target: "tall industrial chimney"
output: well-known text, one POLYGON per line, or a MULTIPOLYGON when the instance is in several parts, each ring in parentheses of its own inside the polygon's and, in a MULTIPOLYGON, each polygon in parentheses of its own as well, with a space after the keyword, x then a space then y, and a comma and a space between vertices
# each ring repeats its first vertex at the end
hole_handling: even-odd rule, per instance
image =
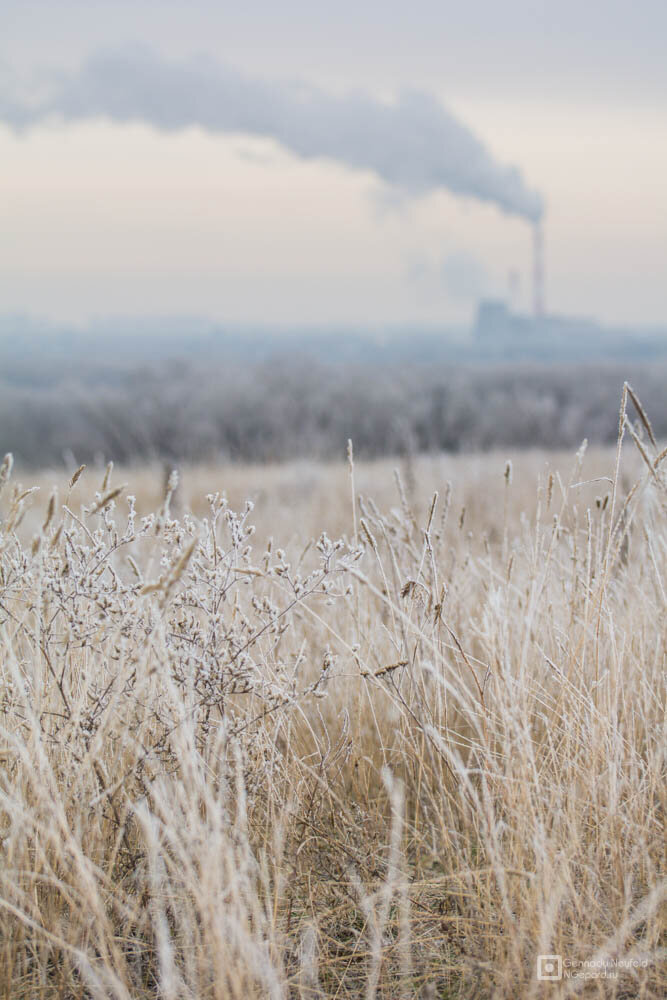
POLYGON ((541 220, 536 220, 533 225, 533 309, 535 318, 538 319, 544 315, 545 308, 544 289, 544 257, 543 232, 541 220))

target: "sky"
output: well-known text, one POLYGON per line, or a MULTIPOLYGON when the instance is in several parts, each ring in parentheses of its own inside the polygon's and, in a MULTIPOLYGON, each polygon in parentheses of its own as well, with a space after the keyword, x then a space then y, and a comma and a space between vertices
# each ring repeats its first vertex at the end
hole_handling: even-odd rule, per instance
POLYGON ((211 0, 61 0, 54 2, 0 0, 0 310, 77 323, 108 314, 197 315, 230 322, 277 324, 468 323, 480 296, 507 296, 517 308, 530 308, 532 220, 543 212, 547 307, 555 312, 595 317, 607 323, 667 323, 667 59, 667 4, 660 2, 484 0, 356 1, 215 3, 211 0))

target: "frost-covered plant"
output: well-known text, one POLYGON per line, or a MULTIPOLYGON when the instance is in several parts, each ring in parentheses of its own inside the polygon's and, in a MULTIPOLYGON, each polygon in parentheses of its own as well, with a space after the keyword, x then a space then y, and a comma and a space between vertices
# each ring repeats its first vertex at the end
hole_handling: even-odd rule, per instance
POLYGON ((42 505, 35 490, 13 485, 10 457, 0 465, 0 994, 20 998, 286 998, 298 997, 539 996, 536 955, 557 953, 576 961, 636 963, 595 988, 600 996, 662 997, 665 638, 667 458, 636 395, 625 386, 612 475, 588 482, 582 446, 569 476, 554 468, 542 474, 533 508, 517 490, 526 456, 494 466, 470 459, 464 493, 422 490, 418 460, 392 503, 360 496, 350 447, 351 539, 305 538, 299 528, 309 502, 301 495, 289 510, 295 529, 282 550, 271 538, 276 511, 232 510, 222 494, 210 494, 203 517, 176 511, 177 476, 171 474, 157 511, 145 517, 108 468, 98 491, 82 503, 88 480, 81 469, 42 505), (641 470, 634 483, 623 474, 622 440, 628 440, 641 470))

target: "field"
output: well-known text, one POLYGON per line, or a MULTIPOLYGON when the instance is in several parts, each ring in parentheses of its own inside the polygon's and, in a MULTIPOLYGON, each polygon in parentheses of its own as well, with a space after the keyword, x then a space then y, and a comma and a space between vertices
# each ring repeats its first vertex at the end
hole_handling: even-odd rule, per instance
POLYGON ((397 462, 294 463, 270 466, 184 467, 179 477, 158 466, 33 473, 2 466, 0 515, 0 994, 14 998, 203 998, 386 998, 661 997, 665 988, 664 770, 667 553, 667 462, 645 416, 625 390, 621 412, 622 446, 569 453, 528 452, 404 458, 397 462), (538 980, 539 955, 562 956, 563 979, 538 980))

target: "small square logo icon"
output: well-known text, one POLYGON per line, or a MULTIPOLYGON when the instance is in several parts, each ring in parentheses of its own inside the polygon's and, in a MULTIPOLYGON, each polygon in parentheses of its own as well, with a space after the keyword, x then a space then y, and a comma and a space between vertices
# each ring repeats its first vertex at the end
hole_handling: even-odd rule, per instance
POLYGON ((560 981, 562 978, 562 957, 559 955, 539 955, 537 959, 537 979, 541 981, 560 981))

